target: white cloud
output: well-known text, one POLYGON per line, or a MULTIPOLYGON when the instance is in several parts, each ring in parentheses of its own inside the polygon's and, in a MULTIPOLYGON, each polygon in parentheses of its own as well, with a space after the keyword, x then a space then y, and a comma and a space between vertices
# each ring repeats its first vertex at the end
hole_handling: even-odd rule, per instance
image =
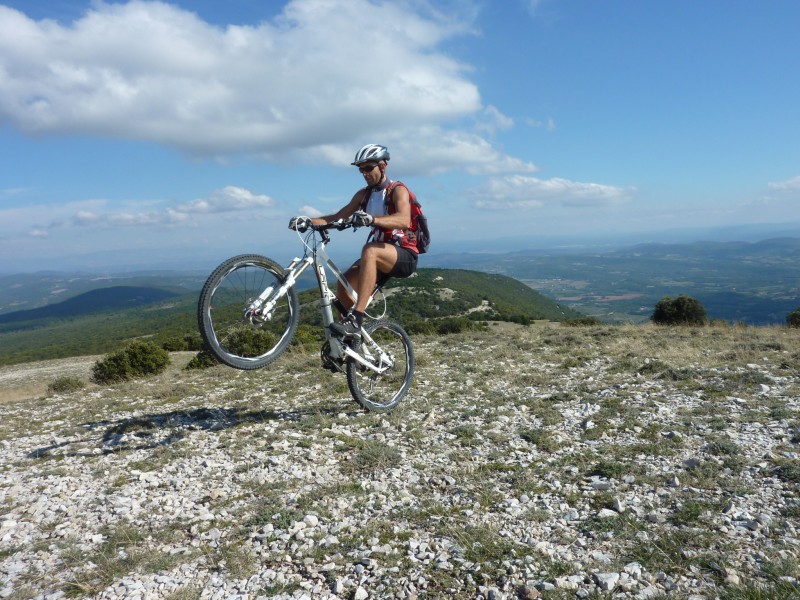
POLYGON ((225 188, 215 191, 206 198, 178 205, 169 210, 175 213, 198 214, 229 212, 273 207, 275 203, 269 196, 256 194, 243 188, 235 186, 226 186, 225 188))
POLYGON ((777 182, 772 182, 768 183, 769 189, 777 191, 789 191, 800 190, 800 175, 791 179, 785 181, 777 182))
MULTIPOLYGON (((84 17, 65 25, 47 20, 35 21, 20 12, 0 5, 0 118, 32 134, 83 134, 146 140, 204 156, 248 152, 279 160, 291 156, 350 154, 357 140, 411 134, 411 139, 471 116, 477 120, 477 130, 490 131, 511 127, 514 122, 492 106, 483 107, 477 86, 465 77, 470 68, 447 55, 439 46, 456 36, 469 34, 474 11, 436 11, 431 4, 409 0, 392 2, 309 0, 291 0, 276 19, 253 26, 214 26, 180 7, 160 2, 133 0, 123 3, 95 2, 84 17)), ((444 161, 469 166, 476 172, 507 172, 527 165, 490 148, 480 137, 444 129, 445 137, 458 138, 460 148, 444 161)))
POLYGON ((575 182, 560 178, 544 179, 520 175, 495 177, 487 181, 486 185, 474 194, 473 204, 476 208, 492 210, 499 209, 531 209, 553 204, 574 207, 586 207, 616 204, 629 201, 635 190, 628 188, 624 188, 594 183, 575 182))
POLYGON ((84 226, 88 225, 92 225, 101 221, 102 217, 98 214, 92 211, 81 210, 76 213, 73 220, 76 225, 84 226))
POLYGON ((324 214, 317 209, 308 205, 304 205, 299 208, 298 215, 308 216, 314 218, 322 216, 324 214))
POLYGON ((490 175, 513 172, 520 173, 528 173, 538 171, 537 167, 532 163, 503 154, 482 137, 465 131, 449 130, 436 126, 418 128, 414 131, 404 131, 389 137, 387 142, 393 157, 401 157, 404 174, 415 175, 420 174, 433 175, 460 168, 464 168, 470 175, 490 175))
POLYGON ((511 129, 514 125, 514 120, 500 112, 496 107, 490 105, 485 108, 479 116, 479 121, 476 127, 476 130, 492 134, 498 131, 511 129))
POLYGON ((26 230, 28 237, 41 238, 49 237, 50 233, 67 227, 120 229, 136 227, 147 228, 157 227, 194 226, 204 219, 223 213, 249 216, 259 211, 274 208, 275 204, 271 198, 237 186, 228 186, 210 193, 207 197, 190 202, 171 205, 162 201, 126 202, 112 206, 110 202, 103 200, 90 200, 59 205, 17 207, 0 211, 0 234, 4 233, 8 238, 26 230), (41 223, 42 215, 47 215, 50 220, 45 224, 41 223))

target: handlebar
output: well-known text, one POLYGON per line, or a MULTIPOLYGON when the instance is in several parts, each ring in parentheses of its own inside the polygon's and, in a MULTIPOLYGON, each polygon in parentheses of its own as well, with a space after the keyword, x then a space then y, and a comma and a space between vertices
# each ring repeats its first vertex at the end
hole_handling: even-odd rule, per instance
POLYGON ((353 225, 351 218, 347 218, 345 219, 341 219, 322 225, 317 225, 319 226, 312 225, 311 228, 317 231, 325 231, 333 229, 342 230, 353 228, 358 228, 353 225))
MULTIPOLYGON (((341 231, 347 229, 357 229, 362 226, 353 223, 352 217, 348 217, 320 225, 313 225, 308 222, 300 229, 293 227, 290 223, 290 229, 295 229, 300 234, 306 231, 310 230, 318 233, 323 241, 327 243, 331 240, 327 232, 334 229, 341 231)), ((306 217, 302 217, 302 218, 310 221, 310 218, 306 217)))

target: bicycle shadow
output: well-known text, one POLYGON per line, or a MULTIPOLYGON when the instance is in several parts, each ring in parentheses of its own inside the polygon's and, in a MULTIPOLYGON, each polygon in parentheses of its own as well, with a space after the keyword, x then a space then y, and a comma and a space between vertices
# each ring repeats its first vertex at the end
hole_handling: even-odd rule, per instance
POLYGON ((202 407, 194 409, 170 411, 120 419, 116 421, 111 420, 91 421, 81 425, 90 431, 101 430, 100 438, 71 439, 55 442, 50 445, 30 451, 25 457, 35 459, 57 457, 87 457, 107 455, 120 452, 153 449, 170 445, 182 440, 193 431, 220 431, 247 424, 254 424, 276 421, 296 422, 305 416, 316 414, 328 415, 342 413, 340 408, 309 408, 279 411, 265 410, 248 410, 244 408, 213 408, 202 407), (77 445, 85 448, 62 452, 57 450, 77 445))

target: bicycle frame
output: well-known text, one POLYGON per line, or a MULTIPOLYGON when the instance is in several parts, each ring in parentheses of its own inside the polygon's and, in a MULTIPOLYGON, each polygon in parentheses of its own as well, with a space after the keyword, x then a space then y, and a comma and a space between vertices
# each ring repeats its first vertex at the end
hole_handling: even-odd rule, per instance
MULTIPOLYGON (((357 293, 327 253, 326 247, 330 239, 328 229, 344 229, 342 222, 335 222, 319 227, 313 227, 312 236, 320 235, 311 248, 305 240, 306 247, 312 252, 303 258, 295 257, 286 268, 286 276, 283 283, 276 290, 274 286, 267 287, 244 311, 245 319, 271 319, 271 312, 277 303, 297 282, 299 278, 309 267, 313 266, 320 293, 320 307, 326 339, 330 346, 330 353, 333 358, 343 360, 349 356, 364 367, 380 374, 393 367, 393 360, 374 341, 368 333, 362 330, 362 344, 367 344, 363 351, 368 354, 370 348, 380 356, 379 367, 364 359, 340 338, 332 334, 329 326, 334 322, 333 302, 336 297, 328 284, 326 269, 329 269, 351 297, 357 302, 357 293)), ((372 303, 377 287, 367 304, 372 303)))

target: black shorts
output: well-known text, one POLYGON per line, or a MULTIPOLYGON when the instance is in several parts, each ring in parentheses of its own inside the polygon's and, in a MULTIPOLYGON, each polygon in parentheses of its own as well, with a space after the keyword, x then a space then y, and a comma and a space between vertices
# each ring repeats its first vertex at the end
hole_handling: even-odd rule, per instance
MULTIPOLYGON (((396 246, 397 254, 397 261, 388 273, 378 272, 377 281, 377 286, 383 286, 390 278, 407 278, 416 271, 418 259, 418 254, 408 249, 396 246)), ((355 266, 360 263, 360 259, 353 265, 355 266)))

